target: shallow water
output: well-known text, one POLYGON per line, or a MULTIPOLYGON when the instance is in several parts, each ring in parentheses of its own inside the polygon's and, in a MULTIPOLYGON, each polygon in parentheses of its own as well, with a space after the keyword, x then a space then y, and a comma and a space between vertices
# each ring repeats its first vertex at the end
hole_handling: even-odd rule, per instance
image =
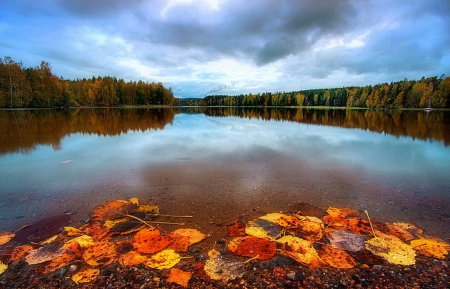
POLYGON ((181 108, 177 109, 84 109, 62 110, 12 110, 0 111, 0 231, 13 231, 40 218, 60 214, 66 211, 76 212, 72 219, 74 225, 80 224, 94 206, 108 200, 136 197, 144 203, 151 202, 160 206, 162 212, 169 214, 193 214, 188 225, 214 235, 218 229, 210 224, 226 223, 238 218, 249 221, 264 212, 287 211, 291 205, 302 201, 324 208, 331 206, 368 210, 373 218, 382 221, 398 221, 415 222, 431 234, 449 238, 450 196, 450 116, 448 112, 336 110, 272 109, 181 108))

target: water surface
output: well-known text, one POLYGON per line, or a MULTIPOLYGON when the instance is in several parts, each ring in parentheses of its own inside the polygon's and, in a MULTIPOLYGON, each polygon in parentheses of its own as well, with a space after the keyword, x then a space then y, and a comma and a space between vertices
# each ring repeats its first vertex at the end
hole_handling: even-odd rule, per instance
POLYGON ((263 212, 288 211, 291 205, 301 201, 325 208, 329 206, 348 207, 358 210, 367 209, 374 218, 384 221, 400 221, 415 222, 432 234, 446 238, 450 237, 446 220, 450 213, 450 117, 449 112, 341 110, 201 108, 200 108, 160 109, 82 109, 60 110, 0 110, 0 231, 15 230, 38 219, 68 211, 77 212, 73 218, 74 224, 80 223, 94 206, 108 200, 138 197, 143 202, 151 202, 160 206, 163 213, 195 215, 190 224, 214 235, 216 229, 211 223, 230 222, 237 218, 249 221, 263 212))

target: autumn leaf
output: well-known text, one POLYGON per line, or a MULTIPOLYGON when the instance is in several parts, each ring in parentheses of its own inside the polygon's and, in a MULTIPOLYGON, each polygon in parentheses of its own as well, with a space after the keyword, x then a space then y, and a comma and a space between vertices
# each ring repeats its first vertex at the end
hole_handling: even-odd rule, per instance
POLYGON ((27 253, 33 250, 33 247, 30 245, 22 245, 14 248, 9 259, 10 262, 14 262, 18 261, 26 256, 27 253))
POLYGON ((0 275, 5 272, 8 267, 9 266, 5 264, 0 261, 0 275))
POLYGON ((26 255, 25 260, 28 264, 33 265, 43 263, 52 260, 61 256, 64 252, 65 251, 60 249, 56 246, 52 245, 47 245, 49 246, 44 246, 29 252, 27 256, 26 255))
POLYGON ((361 217, 361 215, 359 212, 352 209, 346 208, 341 208, 329 207, 327 210, 327 212, 330 216, 337 217, 345 218, 350 217, 361 217))
POLYGON ((233 253, 240 256, 254 257, 260 260, 266 260, 272 258, 276 253, 276 243, 267 239, 258 238, 253 236, 248 236, 238 240, 240 241, 233 240, 234 243, 237 244, 236 248, 233 253))
POLYGON ((283 228, 276 224, 266 220, 256 219, 258 220, 251 221, 249 222, 247 227, 245 229, 246 234, 254 236, 260 238, 266 238, 271 240, 275 240, 279 235, 283 228))
POLYGON ((9 242, 13 237, 14 239, 15 234, 13 233, 6 232, 8 233, 4 233, 0 234, 0 246, 5 244, 9 242))
POLYGON ((330 244, 335 248, 353 252, 361 251, 365 249, 365 238, 361 236, 348 232, 340 230, 334 232, 329 236, 330 244))
POLYGON ((94 221, 88 224, 87 224, 81 228, 80 229, 86 234, 92 237, 95 241, 99 241, 109 233, 110 229, 102 224, 101 223, 100 221, 94 221))
POLYGON ((423 233, 423 229, 418 227, 417 225, 409 223, 401 222, 394 222, 393 225, 400 227, 404 229, 413 234, 421 234, 423 233))
POLYGON ((64 227, 64 230, 69 237, 78 236, 83 235, 83 233, 80 229, 72 227, 64 227))
POLYGON ((412 240, 410 243, 411 247, 417 252, 425 256, 441 259, 445 259, 445 258, 448 253, 447 249, 443 245, 443 244, 432 239, 424 239, 420 238, 422 239, 412 240))
POLYGON ((172 232, 171 235, 178 235, 185 236, 189 238, 190 245, 197 243, 205 239, 206 237, 206 235, 195 229, 183 228, 179 229, 178 229, 172 232))
POLYGON ((99 241, 95 242, 93 246, 86 247, 82 257, 84 261, 88 264, 92 266, 105 266, 115 261, 116 257, 116 252, 115 247, 113 243, 106 240, 104 241, 99 241))
POLYGON ((292 232, 301 237, 311 241, 317 241, 322 239, 323 235, 324 224, 323 224, 322 220, 318 219, 317 217, 305 216, 300 220, 300 224, 297 228, 291 229, 288 231, 292 232))
POLYGON ((171 268, 170 271, 169 277, 167 278, 167 282, 171 282, 175 283, 184 287, 188 287, 188 283, 192 276, 192 273, 188 272, 175 268, 171 268))
POLYGON ((415 253, 414 249, 410 246, 398 240, 385 238, 375 237, 365 242, 366 249, 370 251, 374 254, 382 257, 386 259, 389 263, 401 265, 411 265, 415 264, 415 253))
POLYGON ((181 259, 181 256, 175 252, 176 251, 170 249, 166 249, 148 258, 146 262, 144 264, 149 267, 151 268, 158 269, 167 269, 172 267, 178 263, 181 259))
POLYGON ((393 235, 401 239, 401 240, 406 242, 411 240, 414 239, 414 236, 404 228, 400 226, 393 224, 391 224, 388 222, 385 223, 388 229, 387 233, 391 235, 393 235))
POLYGON ((344 269, 352 268, 356 266, 356 262, 349 254, 344 251, 340 249, 334 248, 330 246, 325 246, 323 250, 318 251, 320 258, 331 266, 335 268, 344 269))
POLYGON ((227 235, 228 237, 232 237, 245 236, 246 234, 245 230, 246 226, 245 223, 240 220, 236 220, 227 226, 227 235))
POLYGON ((312 246, 311 242, 300 238, 289 235, 287 235, 275 241, 281 244, 283 249, 282 254, 287 256, 291 258, 300 263, 307 265, 311 268, 316 268, 321 267, 324 263, 320 257, 317 252, 312 246))
POLYGON ((212 249, 208 251, 208 257, 212 259, 216 258, 221 255, 220 252, 215 249, 212 249))
POLYGON ((100 270, 98 269, 84 268, 86 269, 83 269, 77 273, 73 275, 71 279, 76 283, 87 283, 92 281, 96 279, 100 272, 100 270))
POLYGON ((148 258, 147 256, 139 254, 139 253, 135 251, 131 251, 127 253, 120 256, 118 260, 118 263, 125 266, 136 266, 145 262, 148 258))
POLYGON ((66 265, 70 262, 81 257, 82 255, 82 251, 81 247, 78 242, 71 242, 69 241, 64 244, 61 248, 62 249, 64 253, 60 256, 56 258, 51 260, 49 264, 45 266, 45 273, 50 273, 65 266, 66 265))
POLYGON ((92 212, 92 220, 97 221, 103 221, 119 217, 123 217, 125 215, 135 211, 139 207, 135 204, 124 200, 115 200, 113 201, 108 201, 102 204, 95 207, 92 212))
POLYGON ((233 261, 227 260, 221 257, 213 259, 207 260, 203 269, 208 275, 211 279, 216 280, 221 280, 224 282, 228 282, 229 280, 233 280, 239 277, 242 277, 245 273, 245 269, 244 271, 245 264, 242 262, 233 261))
POLYGON ((66 245, 74 242, 78 243, 82 248, 90 247, 95 245, 94 239, 90 236, 86 235, 82 235, 82 236, 77 237, 70 240, 65 243, 66 245))
POLYGON ((158 230, 154 228, 146 228, 136 233, 133 239, 132 244, 136 251, 149 254, 158 252, 169 246, 172 242, 171 238, 167 236, 162 236, 158 230))
POLYGON ((190 244, 190 239, 188 236, 184 236, 177 234, 170 233, 170 234, 166 235, 171 239, 172 243, 168 246, 170 247, 167 248, 175 250, 177 252, 187 252, 189 248, 190 244))
POLYGON ((138 212, 154 215, 160 214, 159 213, 159 207, 155 205, 151 204, 145 204, 147 205, 142 205, 138 206, 137 211, 138 212))
POLYGON ((287 215, 280 213, 270 213, 263 216, 260 216, 259 219, 261 219, 269 221, 278 225, 284 228, 296 228, 300 226, 300 222, 298 218, 294 215, 287 215))

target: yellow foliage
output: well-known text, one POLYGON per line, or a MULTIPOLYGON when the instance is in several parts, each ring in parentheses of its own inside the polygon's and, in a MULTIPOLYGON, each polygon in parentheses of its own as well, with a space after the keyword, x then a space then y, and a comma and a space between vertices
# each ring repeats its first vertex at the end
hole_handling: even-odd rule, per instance
POLYGON ((8 267, 9 266, 5 264, 0 261, 0 274, 1 274, 6 271, 6 270, 8 267))
POLYGON ((413 240, 410 244, 413 249, 417 252, 423 255, 440 259, 445 259, 445 258, 448 253, 448 252, 444 246, 440 243, 435 240, 431 239, 418 239, 417 240, 413 240))
POLYGON ((83 232, 77 228, 71 227, 64 227, 65 232, 66 230, 67 235, 71 237, 74 236, 78 236, 83 235, 83 232))
POLYGON ((147 256, 139 254, 139 253, 135 251, 131 251, 127 253, 122 255, 121 255, 118 261, 119 264, 126 266, 135 266, 144 263, 148 258, 147 256))
POLYGON ((96 279, 99 274, 100 270, 98 269, 85 268, 72 276, 72 280, 76 283, 85 283, 90 282, 96 279))
POLYGON ((201 241, 206 238, 206 235, 195 229, 183 228, 173 231, 171 234, 185 236, 189 238, 190 245, 197 243, 201 241))
POLYGON ((366 249, 370 251, 374 254, 382 257, 386 259, 389 263, 401 265, 411 265, 415 264, 415 253, 414 249, 410 246, 400 241, 395 239, 391 239, 375 237, 365 242, 366 249))
POLYGON ((299 227, 300 223, 299 219, 295 216, 293 215, 291 216, 280 213, 270 213, 260 217, 258 218, 261 219, 269 221, 278 225, 284 228, 294 228, 299 227))
POLYGON ((181 256, 171 249, 166 249, 148 258, 148 259, 144 264, 149 267, 151 268, 158 269, 167 269, 172 267, 178 263, 181 259, 181 256))
POLYGON ((129 202, 136 205, 140 205, 139 204, 138 198, 130 198, 129 202))
POLYGON ((269 235, 267 231, 264 230, 264 228, 254 226, 250 226, 245 228, 245 233, 259 238, 266 238, 271 240, 275 240, 275 238, 269 235))
POLYGON ((150 214, 159 214, 159 207, 155 205, 149 204, 145 205, 142 205, 138 206, 137 211, 138 212, 140 212, 150 214))
POLYGON ((10 233, 8 232, 9 233, 4 233, 0 234, 0 246, 5 244, 9 242, 15 235, 14 233, 10 233))
POLYGON ((73 242, 75 242, 79 243, 80 247, 84 248, 95 245, 94 241, 92 237, 87 235, 83 235, 78 237, 77 237, 66 242, 66 244, 73 242))
POLYGON ((173 267, 170 271, 169 277, 167 278, 167 282, 171 282, 175 283, 184 287, 188 287, 188 283, 192 276, 192 273, 190 272, 186 272, 182 270, 174 268, 173 267))

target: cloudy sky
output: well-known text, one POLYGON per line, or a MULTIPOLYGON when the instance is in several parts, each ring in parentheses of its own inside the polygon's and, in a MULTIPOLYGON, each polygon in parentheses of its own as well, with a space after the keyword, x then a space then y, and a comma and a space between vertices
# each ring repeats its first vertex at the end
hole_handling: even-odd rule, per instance
POLYGON ((363 85, 433 76, 450 75, 450 0, 366 0, 362 1, 332 0, 157 0, 150 1, 138 0, 0 0, 0 57, 10 56, 16 61, 22 61, 26 67, 39 65, 42 60, 50 63, 54 74, 70 79, 98 76, 113 76, 127 80, 139 80, 161 82, 172 89, 176 97, 203 97, 208 94, 231 94, 285 91, 315 88, 363 85))

